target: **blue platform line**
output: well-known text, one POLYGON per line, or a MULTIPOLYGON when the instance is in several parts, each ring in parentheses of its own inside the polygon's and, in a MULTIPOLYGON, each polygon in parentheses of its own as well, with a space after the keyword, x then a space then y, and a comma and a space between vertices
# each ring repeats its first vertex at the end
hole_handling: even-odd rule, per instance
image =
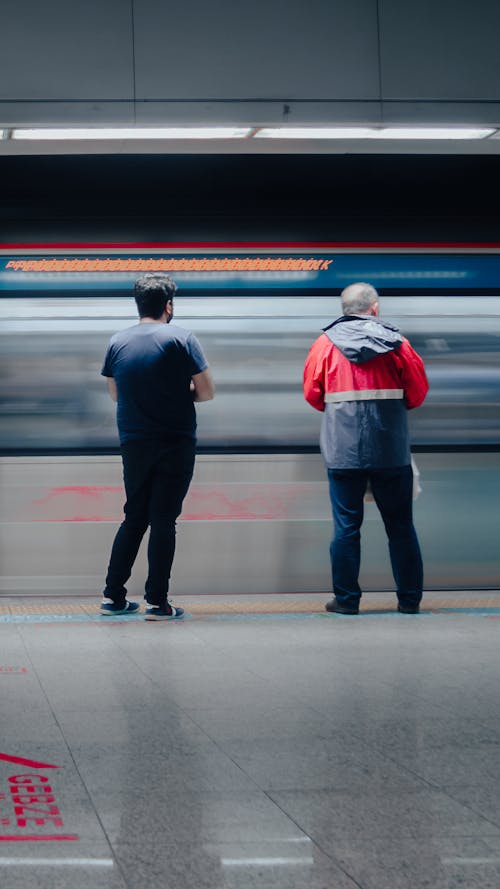
POLYGON ((375 618, 380 619, 414 620, 420 618, 442 617, 448 614, 465 614, 475 616, 485 616, 500 615, 500 608, 492 607, 490 608, 455 608, 437 609, 432 611, 423 609, 418 615, 401 614, 395 610, 379 611, 362 611, 357 615, 347 615, 323 613, 319 612, 285 613, 235 614, 205 615, 193 616, 198 619, 224 621, 247 620, 289 620, 312 619, 322 619, 342 621, 346 620, 375 618))
POLYGON ((441 608, 435 612, 438 613, 459 613, 481 615, 500 615, 500 607, 483 607, 479 606, 477 607, 447 607, 441 608))
POLYGON ((14 624, 61 623, 71 623, 82 622, 101 623, 104 625, 119 622, 128 622, 140 619, 144 619, 142 615, 121 615, 117 618, 104 617, 97 613, 95 614, 81 612, 83 613, 61 614, 14 614, 0 615, 0 623, 14 624))
POLYGON ((293 620, 322 618, 328 615, 312 612, 307 612, 303 613, 259 613, 247 614, 243 613, 211 615, 200 615, 204 620, 227 621, 235 621, 239 620, 252 621, 258 621, 275 619, 276 620, 293 620))

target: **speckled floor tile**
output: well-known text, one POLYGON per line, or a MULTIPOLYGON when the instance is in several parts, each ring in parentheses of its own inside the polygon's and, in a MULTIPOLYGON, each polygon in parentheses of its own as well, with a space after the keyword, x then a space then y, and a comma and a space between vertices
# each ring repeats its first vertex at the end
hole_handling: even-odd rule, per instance
POLYGON ((130 886, 145 889, 203 889, 306 889, 359 889, 359 885, 347 876, 342 869, 309 841, 299 842, 270 841, 255 843, 200 843, 194 839, 190 844, 178 844, 143 842, 137 848, 133 842, 114 844, 114 850, 119 863, 130 886))
POLYGON ((500 836, 500 828, 493 823, 438 790, 427 789, 401 792, 396 789, 374 790, 368 787, 366 791, 357 790, 269 791, 269 795, 291 819, 329 854, 338 840, 356 836, 365 840, 378 839, 413 838, 425 842, 430 838, 500 836))
POLYGON ((339 841, 333 845, 333 852, 336 862, 364 889, 496 889, 500 884, 500 853, 492 846, 489 838, 485 840, 468 838, 446 839, 431 837, 424 840, 389 839, 379 840, 354 839, 350 842, 339 841))

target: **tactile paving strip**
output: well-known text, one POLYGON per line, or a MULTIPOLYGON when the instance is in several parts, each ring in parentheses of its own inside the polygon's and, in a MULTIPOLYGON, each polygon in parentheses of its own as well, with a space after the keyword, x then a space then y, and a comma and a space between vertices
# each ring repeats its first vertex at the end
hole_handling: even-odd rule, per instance
MULTIPOLYGON (((206 600, 193 601, 189 598, 185 603, 182 596, 178 598, 178 604, 182 604, 191 615, 216 615, 305 614, 325 613, 325 605, 328 595, 321 599, 304 599, 291 596, 282 599, 270 598, 211 599, 208 595, 206 600)), ((75 619, 87 617, 92 619, 99 614, 99 602, 75 601, 33 603, 0 604, 0 613, 5 623, 10 617, 32 616, 43 615, 45 620, 51 615, 57 618, 74 615, 75 619)), ((500 594, 480 596, 459 596, 424 599, 422 607, 423 612, 437 613, 449 611, 457 611, 470 613, 487 611, 500 614, 500 594)), ((368 595, 361 601, 361 613, 369 614, 395 611, 397 602, 395 596, 373 598, 368 595)))

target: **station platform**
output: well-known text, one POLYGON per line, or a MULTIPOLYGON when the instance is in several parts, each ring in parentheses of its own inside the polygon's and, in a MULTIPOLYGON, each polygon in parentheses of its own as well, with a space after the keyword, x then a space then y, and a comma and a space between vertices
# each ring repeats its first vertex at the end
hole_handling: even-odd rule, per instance
POLYGON ((398 615, 395 594, 366 594, 359 617, 329 615, 323 609, 329 594, 258 596, 184 596, 173 599, 189 613, 186 620, 151 624, 139 615, 100 617, 98 598, 0 598, 0 884, 3 889, 308 889, 495 889, 500 885, 500 698, 498 688, 500 637, 500 591, 428 592, 421 615, 398 615))

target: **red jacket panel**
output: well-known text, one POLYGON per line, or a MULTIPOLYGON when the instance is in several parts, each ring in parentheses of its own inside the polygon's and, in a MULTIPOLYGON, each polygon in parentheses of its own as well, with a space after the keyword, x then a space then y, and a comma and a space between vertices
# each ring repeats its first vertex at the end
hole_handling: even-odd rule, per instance
POLYGON ((404 337, 400 347, 383 355, 379 355, 361 364, 356 364, 348 360, 332 342, 326 334, 322 334, 315 342, 311 348, 304 367, 304 397, 316 410, 325 411, 325 394, 361 390, 368 391, 372 390, 403 389, 405 404, 408 409, 416 408, 423 403, 429 388, 423 361, 404 337))

